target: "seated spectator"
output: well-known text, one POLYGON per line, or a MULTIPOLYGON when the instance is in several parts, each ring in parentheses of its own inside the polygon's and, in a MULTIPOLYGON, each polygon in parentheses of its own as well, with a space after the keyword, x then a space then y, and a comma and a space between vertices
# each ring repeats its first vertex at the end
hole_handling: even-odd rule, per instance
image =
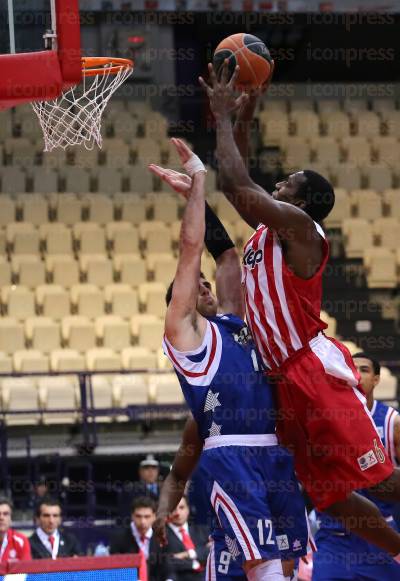
POLYGON ((11 501, 4 497, 0 499, 0 562, 4 564, 9 562, 13 562, 21 560, 31 560, 31 553, 29 541, 27 537, 11 528, 12 520, 12 512, 13 506, 11 501))
POLYGON ((129 524, 120 530, 116 532, 110 543, 110 554, 138 553, 142 552, 148 562, 149 574, 149 579, 154 580, 158 578, 158 572, 153 569, 156 565, 158 546, 154 537, 152 527, 156 517, 156 504, 154 500, 148 497, 138 497, 133 501, 131 509, 131 520, 129 524))
POLYGON ((189 525, 188 520, 190 511, 187 498, 183 497, 175 510, 170 516, 170 521, 166 529, 168 543, 163 549, 164 577, 163 581, 203 581, 205 577, 205 566, 209 552, 208 539, 208 528, 197 525, 189 525))
POLYGON ((121 496, 119 501, 120 509, 120 515, 125 517, 134 499, 138 497, 147 496, 158 502, 160 492, 159 477, 159 463, 151 453, 146 458, 141 461, 139 465, 139 480, 134 482, 128 483, 121 492, 121 496))
POLYGON ((50 558, 54 559, 68 557, 77 556, 81 554, 79 543, 75 536, 71 533, 61 529, 62 515, 62 509, 59 501, 49 498, 44 498, 38 505, 36 511, 36 520, 37 528, 35 533, 33 533, 29 539, 33 559, 50 558))

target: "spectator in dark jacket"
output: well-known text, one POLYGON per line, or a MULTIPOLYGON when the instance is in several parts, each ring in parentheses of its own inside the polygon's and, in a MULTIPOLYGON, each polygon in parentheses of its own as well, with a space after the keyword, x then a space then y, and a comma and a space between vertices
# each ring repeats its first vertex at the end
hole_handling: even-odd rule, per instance
POLYGON ((119 510, 121 517, 124 517, 128 512, 135 498, 140 497, 147 496, 156 501, 158 501, 160 492, 159 477, 159 462, 155 459, 153 455, 149 454, 146 458, 141 461, 139 465, 139 480, 134 482, 127 483, 121 493, 119 504, 119 510))

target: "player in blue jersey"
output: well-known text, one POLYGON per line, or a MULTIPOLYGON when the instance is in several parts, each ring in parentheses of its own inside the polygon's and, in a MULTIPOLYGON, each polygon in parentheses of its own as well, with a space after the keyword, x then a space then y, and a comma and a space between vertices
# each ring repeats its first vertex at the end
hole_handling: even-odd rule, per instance
MULTIPOLYGON (((400 579, 400 564, 396 563, 389 554, 353 534, 346 532, 339 522, 325 514, 318 513, 320 527, 316 537, 318 552, 314 554, 313 574, 312 581, 394 581, 400 579)), ((367 404, 382 441, 394 465, 398 465, 400 460, 400 416, 397 410, 381 402, 374 399, 373 391, 380 379, 380 364, 366 353, 356 353, 353 357, 355 365, 361 376, 361 383, 367 398, 367 404)), ((393 517, 393 504, 386 503, 364 494, 374 501, 387 521, 397 530, 393 517)))
MULTIPOLYGON (((286 561, 305 554, 308 537, 303 501, 294 475, 292 459, 289 453, 278 445, 275 430, 276 411, 273 392, 265 379, 259 358, 243 321, 244 311, 239 260, 236 251, 231 247, 230 262, 220 261, 228 249, 218 256, 216 236, 208 246, 217 262, 217 298, 212 294, 210 283, 201 275, 200 268, 205 232, 204 165, 181 140, 173 140, 190 178, 190 190, 181 229, 178 267, 170 294, 165 324, 164 350, 175 367, 184 395, 193 415, 200 444, 204 443, 202 461, 210 486, 209 495, 218 523, 231 554, 235 554, 248 578, 252 580, 284 581, 289 571, 283 570, 281 559, 286 561), (217 314, 218 302, 222 314, 217 314)), ((212 551, 207 567, 207 579, 217 579, 221 570, 212 563, 212 551)), ((168 506, 160 506, 165 520, 176 504, 170 500, 168 506)), ((152 170, 162 177, 162 168, 152 170)), ((177 494, 182 494, 182 487, 178 487, 177 494)), ((178 174, 177 181, 186 177, 178 174)))

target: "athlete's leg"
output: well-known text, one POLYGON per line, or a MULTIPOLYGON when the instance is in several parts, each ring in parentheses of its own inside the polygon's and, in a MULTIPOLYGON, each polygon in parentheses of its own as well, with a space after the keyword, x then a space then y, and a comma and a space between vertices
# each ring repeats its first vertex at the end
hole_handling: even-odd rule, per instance
POLYGON ((265 561, 260 560, 246 561, 243 565, 248 581, 285 581, 285 576, 283 572, 282 563, 280 560, 276 559, 275 560, 265 561))
POLYGON ((325 511, 332 516, 338 519, 348 531, 354 533, 361 537, 365 540, 381 548, 393 556, 399 555, 400 551, 400 536, 386 521, 376 506, 369 500, 356 493, 351 493, 346 500, 336 502, 329 506, 325 511))

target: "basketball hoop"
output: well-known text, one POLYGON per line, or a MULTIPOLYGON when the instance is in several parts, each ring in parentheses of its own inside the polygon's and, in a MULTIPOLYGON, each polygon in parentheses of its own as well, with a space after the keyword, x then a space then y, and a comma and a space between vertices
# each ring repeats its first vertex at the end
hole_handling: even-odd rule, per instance
POLYGON ((44 151, 51 151, 56 148, 65 148, 72 145, 78 145, 83 143, 87 150, 93 149, 95 142, 100 148, 102 144, 101 127, 102 114, 110 98, 113 94, 132 73, 134 65, 132 60, 120 58, 98 57, 83 57, 82 62, 82 83, 71 88, 64 90, 60 96, 53 100, 32 102, 32 106, 38 117, 43 131, 45 144, 44 151))

